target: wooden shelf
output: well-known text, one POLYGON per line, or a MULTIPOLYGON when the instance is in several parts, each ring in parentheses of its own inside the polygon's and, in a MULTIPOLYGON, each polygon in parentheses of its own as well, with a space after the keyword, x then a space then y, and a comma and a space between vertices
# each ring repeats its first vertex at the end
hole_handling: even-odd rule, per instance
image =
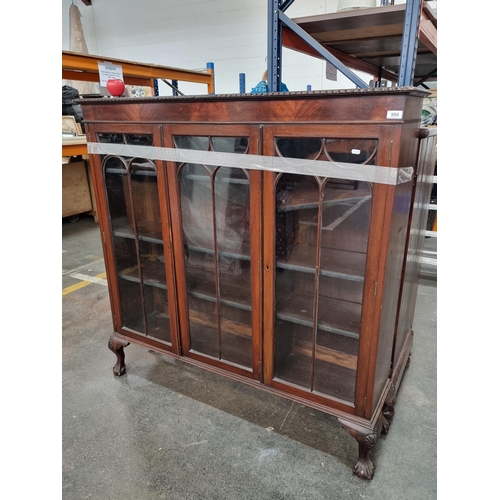
POLYGON ((205 72, 158 65, 151 63, 145 63, 119 59, 110 57, 76 53, 67 51, 62 51, 62 79, 81 81, 100 82, 98 62, 107 62, 119 65, 122 67, 124 82, 127 85, 147 86, 154 87, 154 79, 161 79, 183 81, 197 83, 206 84, 208 93, 214 93, 214 73, 209 69, 205 72))
MULTIPOLYGON (((218 255, 227 257, 229 258, 250 261, 250 244, 248 241, 244 241, 241 246, 241 253, 232 252, 224 251, 218 251, 218 255)), ((190 245, 189 244, 188 249, 191 252, 196 252, 213 255, 214 253, 214 249, 190 245)))
MULTIPOLYGON (((251 325, 247 325, 242 323, 225 319, 221 319, 221 330, 227 333, 240 336, 241 335, 251 339, 252 335, 252 329, 251 325)), ((210 315, 194 310, 190 310, 189 315, 189 320, 204 327, 216 328, 213 319, 210 315)))
POLYGON ((304 384, 309 383, 311 375, 311 351, 307 352, 304 345, 299 345, 299 351, 295 351, 287 357, 283 359, 277 368, 278 375, 274 378, 274 381, 283 382, 288 385, 291 385, 303 390, 305 388, 314 394, 337 398, 346 401, 352 401, 355 393, 356 371, 357 360, 345 358, 341 362, 339 357, 330 350, 325 350, 317 347, 316 353, 314 386, 314 390, 310 391, 310 387, 305 387, 304 384))
POLYGON ((140 321, 125 325, 125 327, 148 337, 152 337, 156 340, 159 340, 168 344, 171 345, 170 333, 168 329, 165 325, 168 325, 170 321, 170 316, 164 313, 156 311, 147 315, 147 321, 148 331, 147 335, 144 334, 144 323, 140 321))
MULTIPOLYGON (((390 81, 397 82, 400 61, 402 38, 404 26, 406 3, 388 6, 371 8, 308 17, 294 18, 295 23, 349 68, 365 72, 374 76, 379 76, 390 81)), ((418 81, 437 68, 437 18, 424 1, 420 18, 417 54, 415 65, 414 82, 418 81)), ((322 57, 289 28, 283 27, 283 46, 316 57, 322 57)), ((433 76, 429 81, 437 79, 433 76)))
MULTIPOLYGON (((241 277, 234 274, 219 272, 220 304, 248 311, 252 310, 250 301, 251 290, 248 285, 248 277, 244 280, 238 279, 241 277), (245 297, 249 300, 241 300, 240 297, 245 297)), ((188 294, 194 297, 216 303, 216 297, 214 291, 215 276, 213 270, 206 270, 200 267, 189 266, 187 273, 188 294)))
MULTIPOLYGON (((165 290, 167 289, 164 263, 158 260, 152 261, 143 260, 141 263, 141 268, 143 283, 145 285, 161 288, 165 290)), ((118 276, 122 279, 133 282, 140 283, 138 266, 134 266, 118 272, 118 276)))
MULTIPOLYGON (((331 249, 325 248, 321 248, 321 264, 320 275, 352 281, 363 282, 366 258, 366 254, 331 249)), ((310 259, 310 247, 300 244, 295 246, 286 262, 278 260, 276 264, 278 268, 293 270, 310 274, 314 274, 317 270, 309 265, 310 259)))
MULTIPOLYGON (((135 239, 135 236, 131 228, 124 227, 117 230, 113 231, 113 235, 119 237, 129 239, 135 239)), ((142 241, 163 245, 163 241, 161 238, 160 240, 161 234, 156 234, 152 236, 148 236, 139 234, 138 237, 139 240, 142 241)))
MULTIPOLYGON (((319 309, 321 312, 321 318, 318 324, 318 329, 350 338, 359 339, 361 312, 361 305, 356 303, 319 296, 319 309)), ((307 311, 307 304, 312 304, 312 296, 303 292, 295 291, 288 296, 277 299, 277 303, 276 308, 277 312, 276 317, 281 320, 308 327, 313 327, 312 316, 312 311, 307 311)))
POLYGON ((88 155, 87 143, 85 135, 66 138, 62 138, 62 156, 65 157, 84 155, 88 155))
MULTIPOLYGON (((282 212, 313 208, 317 208, 319 204, 319 198, 320 194, 318 189, 302 189, 299 191, 290 191, 291 196, 282 204, 277 204, 277 211, 282 212)), ((321 207, 325 208, 341 204, 346 204, 351 201, 353 206, 367 196, 367 192, 353 189, 342 190, 326 187, 321 207), (329 194, 335 191, 335 196, 329 194)))
MULTIPOLYGON (((326 347, 320 345, 316 345, 315 351, 315 358, 326 362, 335 364, 352 370, 356 370, 357 362, 357 356, 326 347)), ((296 344, 296 352, 299 352, 303 354, 308 354, 312 352, 313 346, 310 342, 301 341, 296 344)))
POLYGON ((190 309, 189 316, 192 344, 191 345, 190 352, 200 355, 204 357, 208 356, 215 360, 234 365, 240 369, 250 373, 252 364, 252 326, 242 323, 225 319, 221 319, 220 328, 220 344, 221 350, 219 354, 218 349, 218 343, 216 340, 218 336, 218 326, 214 320, 214 317, 202 312, 190 309))

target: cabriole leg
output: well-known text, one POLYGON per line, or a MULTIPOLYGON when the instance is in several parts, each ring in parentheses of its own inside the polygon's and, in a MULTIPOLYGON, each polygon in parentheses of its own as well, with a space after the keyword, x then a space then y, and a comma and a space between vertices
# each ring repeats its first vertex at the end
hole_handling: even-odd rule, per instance
POLYGON ((115 353, 117 360, 116 364, 113 368, 113 374, 116 376, 121 376, 126 373, 124 347, 128 346, 130 343, 121 338, 112 334, 108 342, 108 346, 111 351, 115 353))
POLYGON ((368 455, 370 451, 375 445, 378 439, 381 430, 382 422, 381 417, 376 428, 367 427, 369 428, 362 427, 354 423, 339 419, 342 426, 346 428, 349 432, 358 442, 358 461, 353 469, 353 473, 362 479, 371 480, 374 474, 375 466, 368 455))

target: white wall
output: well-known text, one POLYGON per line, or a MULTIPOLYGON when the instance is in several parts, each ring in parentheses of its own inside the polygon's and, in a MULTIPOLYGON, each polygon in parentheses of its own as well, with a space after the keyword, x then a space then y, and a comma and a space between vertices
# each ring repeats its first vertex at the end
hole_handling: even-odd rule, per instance
MULTIPOLYGON (((82 15, 82 24, 89 53, 99 55, 189 69, 204 69, 207 62, 214 62, 216 93, 239 93, 239 73, 245 73, 247 92, 259 82, 266 67, 267 43, 267 0, 141 0, 92 0, 92 6, 86 6, 79 0, 75 1, 82 15)), ((309 84, 313 90, 335 88, 355 88, 354 84, 339 72, 337 82, 325 79, 326 62, 283 48, 283 81, 290 90, 305 90, 309 84)), ((286 12, 290 18, 336 12, 338 0, 296 0, 286 12)), ((62 0, 62 50, 69 50, 69 10, 72 0, 62 0)), ((206 85, 180 82, 179 89, 186 94, 206 94, 206 85)), ((160 95, 171 95, 171 89, 160 81, 160 95)), ((367 83, 372 75, 357 73, 367 83)))

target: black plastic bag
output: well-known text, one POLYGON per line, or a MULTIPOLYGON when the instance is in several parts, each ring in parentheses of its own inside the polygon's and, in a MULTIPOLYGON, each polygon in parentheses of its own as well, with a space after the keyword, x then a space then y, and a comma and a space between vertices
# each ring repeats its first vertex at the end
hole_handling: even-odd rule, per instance
POLYGON ((82 110, 80 105, 74 103, 75 100, 79 99, 79 91, 71 86, 66 85, 62 87, 62 116, 74 116, 76 122, 80 124, 83 133, 85 131, 83 121, 83 115, 82 110))

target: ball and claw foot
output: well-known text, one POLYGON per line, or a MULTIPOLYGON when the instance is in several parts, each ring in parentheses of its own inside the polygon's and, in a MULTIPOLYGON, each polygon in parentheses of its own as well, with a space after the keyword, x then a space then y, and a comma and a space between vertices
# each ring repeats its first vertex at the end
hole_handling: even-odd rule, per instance
POLYGON ((352 437, 354 437, 358 443, 358 461, 353 469, 353 473, 363 480, 371 480, 374 474, 375 466, 368 456, 369 452, 375 445, 381 432, 382 424, 382 418, 379 418, 376 425, 371 428, 361 427, 355 423, 339 419, 340 424, 348 430, 352 437))
POLYGON ((362 479, 369 480, 373 478, 375 467, 372 461, 368 457, 368 453, 376 444, 378 437, 377 433, 366 434, 361 440, 361 436, 355 437, 358 441, 358 446, 359 450, 358 461, 353 469, 353 473, 362 479))
POLYGON ((116 376, 123 376, 126 372, 125 360, 124 347, 128 346, 130 343, 116 336, 112 335, 108 342, 108 347, 111 351, 115 353, 117 360, 116 364, 113 368, 113 374, 116 376))
POLYGON ((360 459, 356 464, 353 470, 353 473, 362 479, 369 480, 373 478, 375 467, 373 463, 368 457, 364 459, 360 459))

